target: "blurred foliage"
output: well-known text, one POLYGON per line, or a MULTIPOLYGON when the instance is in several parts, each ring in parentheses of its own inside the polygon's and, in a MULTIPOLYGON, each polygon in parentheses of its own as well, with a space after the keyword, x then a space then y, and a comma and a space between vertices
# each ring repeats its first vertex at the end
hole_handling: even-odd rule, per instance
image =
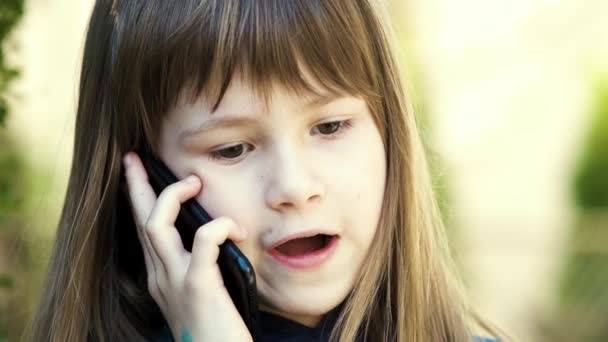
MULTIPOLYGON (((24 198, 23 194, 19 192, 15 185, 17 184, 21 175, 15 171, 21 169, 21 162, 16 152, 10 147, 12 145, 3 132, 0 131, 0 146, 4 146, 0 151, 0 228, 8 224, 9 216, 22 206, 24 198)), ((2 287, 1 282, 0 287, 2 287)))
POLYGON ((5 63, 5 57, 4 44, 8 36, 24 13, 24 0, 1 0, 0 3, 0 127, 3 126, 8 114, 8 107, 5 95, 11 80, 18 76, 18 72, 16 69, 8 67, 5 63))
POLYGON ((608 77, 606 80, 598 85, 592 110, 592 124, 584 146, 584 150, 573 183, 574 195, 579 211, 578 216, 569 241, 567 256, 558 286, 559 294, 557 309, 546 322, 541 323, 541 334, 548 341, 572 341, 603 342, 608 341, 608 167, 608 77))
POLYGON ((8 265, 8 270, 0 270, 0 342, 18 340, 19 337, 28 318, 24 316, 23 309, 28 300, 27 296, 30 286, 28 282, 31 277, 27 274, 33 271, 29 247, 23 243, 24 230, 27 226, 28 217, 26 213, 27 205, 27 197, 32 193, 27 182, 30 172, 21 158, 15 144, 8 135, 5 129, 0 128, 0 259, 3 267, 8 265))
POLYGON ((594 121, 588 138, 587 145, 580 168, 575 179, 575 194, 578 205, 583 209, 596 208, 608 208, 608 81, 599 84, 593 116, 594 121))
MULTIPOLYGON (((23 203, 22 197, 18 196, 21 181, 19 171, 21 163, 18 156, 2 129, 3 129, 9 110, 6 95, 10 84, 19 74, 18 70, 7 66, 5 61, 6 43, 8 37, 24 13, 24 0, 0 0, 0 147, 0 230, 1 244, 7 244, 7 231, 14 226, 13 222, 19 209, 23 203)), ((8 337, 8 303, 0 303, 0 341, 6 341, 8 337)), ((0 273, 0 291, 12 291, 14 287, 14 275, 0 273)), ((10 253, 6 247, 2 246, 6 254, 10 253)))

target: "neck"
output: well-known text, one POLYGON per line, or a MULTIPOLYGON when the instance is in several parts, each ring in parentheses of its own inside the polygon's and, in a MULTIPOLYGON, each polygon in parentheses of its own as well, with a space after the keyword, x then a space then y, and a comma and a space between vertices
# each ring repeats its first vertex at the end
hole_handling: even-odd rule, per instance
POLYGON ((320 315, 305 315, 288 313, 279 311, 264 305, 260 303, 260 310, 266 312, 285 318, 303 325, 312 328, 316 327, 321 320, 322 316, 320 315))

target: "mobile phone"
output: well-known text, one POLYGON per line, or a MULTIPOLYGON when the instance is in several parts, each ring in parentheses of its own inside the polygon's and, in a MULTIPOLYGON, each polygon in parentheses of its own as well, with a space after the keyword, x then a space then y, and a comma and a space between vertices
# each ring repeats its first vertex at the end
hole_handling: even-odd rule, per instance
MULTIPOLYGON (((217 262, 223 278, 224 284, 243 320, 255 341, 257 333, 259 317, 257 301, 257 291, 255 273, 251 263, 235 244, 231 240, 227 240, 219 247, 220 251, 217 262)), ((182 204, 175 226, 181 237, 185 249, 191 252, 194 238, 197 229, 212 220, 210 216, 193 197, 182 204)), ((161 159, 145 151, 138 151, 149 178, 149 182, 157 195, 167 186, 179 180, 161 159)))

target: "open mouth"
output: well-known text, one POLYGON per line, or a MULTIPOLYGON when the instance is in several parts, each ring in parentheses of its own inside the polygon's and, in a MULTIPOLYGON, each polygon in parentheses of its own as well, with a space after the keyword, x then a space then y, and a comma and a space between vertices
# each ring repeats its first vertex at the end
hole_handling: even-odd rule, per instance
POLYGON ((274 248, 276 252, 288 256, 293 256, 304 255, 316 252, 325 249, 336 236, 334 235, 317 234, 313 236, 307 237, 298 238, 290 240, 274 248))

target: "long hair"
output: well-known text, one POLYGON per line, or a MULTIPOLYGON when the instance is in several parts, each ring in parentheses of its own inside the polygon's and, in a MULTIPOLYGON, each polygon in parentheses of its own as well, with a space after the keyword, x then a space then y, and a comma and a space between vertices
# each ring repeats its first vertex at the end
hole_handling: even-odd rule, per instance
POLYGON ((434 195, 424 150, 404 87, 385 13, 370 0, 224 0, 141 1, 97 0, 88 27, 81 72, 73 157, 66 197, 39 306, 31 325, 29 338, 33 341, 141 341, 153 338, 164 318, 148 292, 144 260, 127 200, 121 189, 123 153, 147 145, 157 152, 160 123, 181 95, 193 100, 203 95, 211 99, 217 108, 234 74, 242 71, 261 97, 268 98, 272 84, 278 83, 297 93, 316 92, 302 76, 304 67, 326 90, 362 96, 367 102, 384 143, 387 163, 387 179, 381 217, 375 239, 353 289, 346 299, 331 337, 337 341, 353 341, 358 335, 369 341, 471 341, 472 322, 487 327, 469 306, 455 271, 444 235, 444 228, 434 195))

